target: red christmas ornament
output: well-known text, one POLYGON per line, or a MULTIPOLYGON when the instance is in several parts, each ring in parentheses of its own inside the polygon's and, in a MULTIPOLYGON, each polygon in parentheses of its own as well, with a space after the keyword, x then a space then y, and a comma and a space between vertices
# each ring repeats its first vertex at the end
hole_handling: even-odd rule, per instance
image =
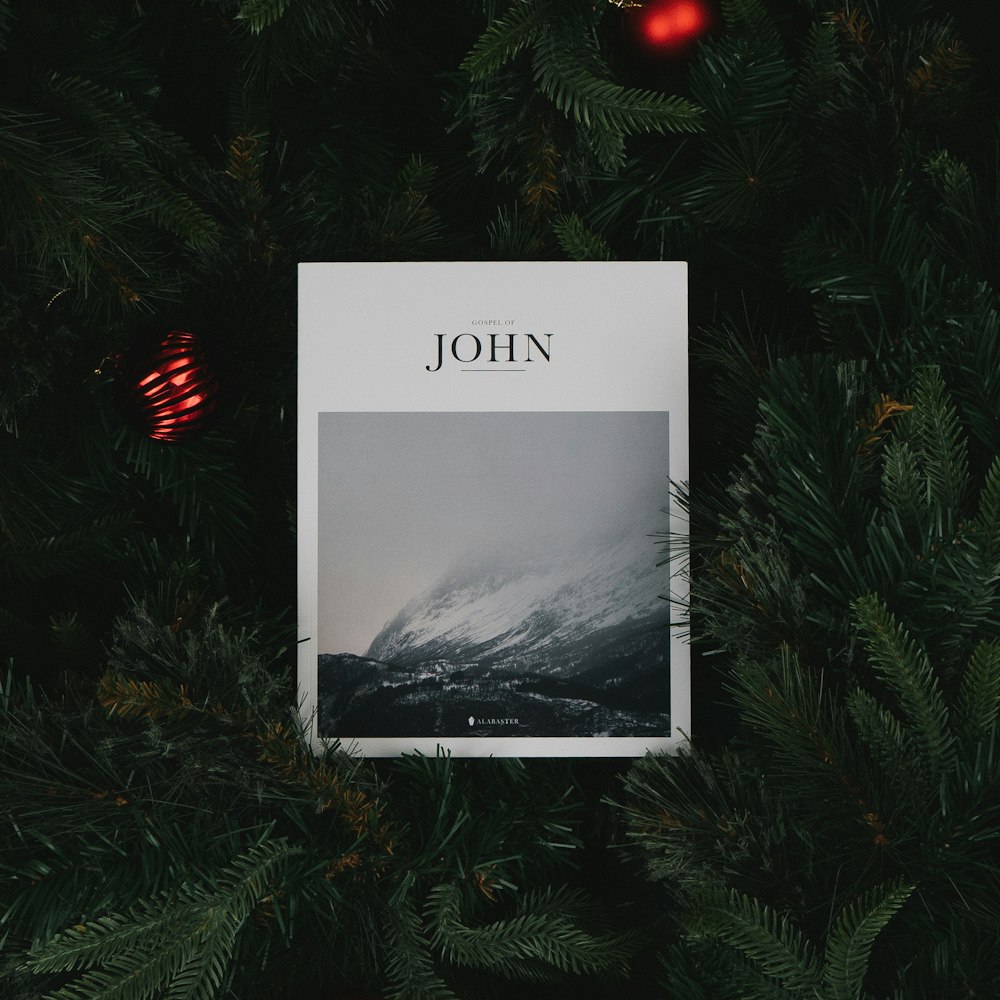
POLYGON ((192 436, 204 428, 216 405, 219 387, 217 379, 205 362, 204 353, 195 334, 175 329, 166 335, 151 358, 147 360, 131 383, 131 393, 149 437, 159 441, 175 442, 192 436))
POLYGON ((650 50, 668 53, 673 53, 683 50, 710 30, 713 20, 711 7, 703 0, 652 0, 638 11, 638 26, 640 37, 650 50))

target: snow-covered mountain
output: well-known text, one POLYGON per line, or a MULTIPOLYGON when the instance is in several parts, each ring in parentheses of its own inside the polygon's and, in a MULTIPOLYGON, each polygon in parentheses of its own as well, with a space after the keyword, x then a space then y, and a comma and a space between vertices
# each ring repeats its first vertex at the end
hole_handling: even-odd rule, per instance
POLYGON ((457 565, 429 589, 412 600, 379 631, 364 656, 395 666, 413 666, 430 661, 479 664, 480 670, 530 672, 544 676, 573 677, 594 668, 614 648, 621 653, 640 634, 665 638, 669 606, 660 596, 667 588, 665 569, 656 565, 659 553, 653 537, 634 527, 582 548, 547 556, 499 554, 471 559, 457 565))
POLYGON ((659 595, 667 590, 666 570, 656 565, 659 551, 649 532, 640 526, 570 550, 478 556, 457 564, 432 586, 409 602, 381 629, 363 656, 343 652, 319 655, 320 734, 341 737, 430 735, 451 736, 595 736, 662 735, 669 732, 669 608, 659 595))

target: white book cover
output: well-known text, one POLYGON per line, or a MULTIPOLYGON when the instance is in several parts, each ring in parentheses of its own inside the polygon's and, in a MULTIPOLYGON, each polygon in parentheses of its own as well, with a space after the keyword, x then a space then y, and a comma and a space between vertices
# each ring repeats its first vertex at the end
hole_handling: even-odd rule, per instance
POLYGON ((690 728, 689 648, 671 621, 686 596, 677 563, 687 525, 671 496, 670 483, 688 479, 686 264, 675 262, 448 262, 444 263, 308 263, 299 265, 298 553, 300 702, 316 743, 335 740, 370 757, 446 750, 457 756, 630 756, 681 747, 690 728), (667 535, 674 537, 673 564, 665 564, 667 535))

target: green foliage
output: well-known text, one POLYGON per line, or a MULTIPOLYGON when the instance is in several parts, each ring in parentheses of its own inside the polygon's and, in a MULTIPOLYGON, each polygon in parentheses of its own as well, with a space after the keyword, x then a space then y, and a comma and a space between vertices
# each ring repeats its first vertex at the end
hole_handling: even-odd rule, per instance
POLYGON ((887 386, 909 386, 920 368, 937 365, 949 386, 954 386, 955 399, 978 448, 992 453, 998 439, 995 405, 997 401, 996 353, 997 306, 994 289, 980 278, 983 272, 967 247, 969 236, 956 236, 953 216, 942 209, 937 192, 932 197, 910 172, 911 180, 877 185, 853 194, 844 207, 808 222, 788 244, 784 263, 792 285, 811 291, 818 321, 829 340, 841 350, 868 355, 887 386))
POLYGON ((495 74, 521 52, 531 45, 542 23, 538 5, 533 3, 513 4, 506 13, 492 21, 460 65, 467 72, 473 82, 480 82, 495 74))
POLYGON ((694 937, 709 936, 717 938, 739 952, 767 977, 777 981, 789 996, 815 996, 819 991, 819 976, 816 961, 807 942, 792 924, 755 900, 733 893, 706 890, 699 894, 690 923, 690 932, 694 937))
POLYGON ((253 33, 258 34, 270 25, 279 20, 291 4, 288 0, 242 0, 236 15, 237 19, 247 21, 253 33))
POLYGON ((456 965, 468 965, 497 972, 508 978, 529 979, 546 976, 548 966, 575 973, 613 970, 623 973, 633 949, 630 945, 634 935, 622 934, 595 936, 580 926, 578 915, 584 901, 579 892, 563 891, 524 894, 519 901, 513 917, 482 926, 467 926, 462 919, 460 895, 455 885, 438 885, 431 891, 426 907, 427 915, 433 929, 431 945, 440 949, 445 959, 456 965))
POLYGON ((523 161, 518 169, 505 162, 502 172, 516 169, 524 178, 524 198, 529 207, 552 199, 560 185, 558 163, 593 163, 604 171, 617 171, 626 160, 625 137, 636 133, 697 132, 701 110, 685 98, 622 85, 611 79, 611 71, 596 42, 594 29, 603 12, 599 8, 573 10, 552 0, 513 4, 486 27, 461 64, 474 86, 463 109, 463 119, 473 127, 474 150, 482 165, 514 155, 523 161), (512 99, 524 105, 512 121, 509 110, 512 99), (548 169, 539 171, 539 165, 548 162, 548 169))
POLYGON ((159 233, 172 233, 191 249, 209 246, 218 238, 218 226, 196 203, 188 189, 193 152, 183 140, 163 129, 122 96, 93 81, 71 74, 52 70, 35 98, 37 107, 0 109, 0 195, 8 207, 2 239, 16 260, 23 259, 40 268, 52 280, 91 295, 97 285, 108 282, 124 306, 144 298, 162 296, 166 290, 164 272, 156 263, 155 245, 164 243, 159 233))
POLYGON ((875 940, 895 913, 900 909, 912 893, 914 887, 896 884, 869 893, 849 906, 840 914, 829 935, 824 960, 823 980, 832 1000, 854 1000, 862 995, 864 977, 875 940))
POLYGON ((736 649, 766 653, 785 643, 819 663, 850 665, 853 656, 848 637, 849 605, 858 595, 877 593, 909 622, 934 609, 924 634, 947 663, 965 661, 978 639, 993 637, 997 595, 993 581, 993 528, 975 511, 993 495, 989 486, 979 500, 969 493, 966 438, 938 373, 928 369, 918 378, 912 405, 875 395, 869 374, 859 366, 834 366, 819 358, 795 358, 778 362, 763 384, 759 408, 762 421, 744 467, 735 476, 718 514, 721 533, 695 586, 697 603, 711 635, 736 649))
POLYGON ((647 872, 654 879, 687 887, 719 884, 723 879, 748 888, 747 879, 758 873, 772 887, 788 874, 783 869, 788 834, 787 811, 779 799, 768 796, 761 780, 753 776, 753 765, 746 754, 730 751, 711 757, 693 749, 678 756, 668 768, 653 756, 634 763, 625 782, 629 797, 625 807, 633 839, 642 852, 647 872))
POLYGON ((804 108, 821 106, 833 92, 843 71, 838 60, 836 24, 826 21, 814 20, 810 25, 805 44, 805 48, 792 95, 793 105, 804 108))
POLYGON ((390 996, 395 1000, 407 1000, 412 997, 421 997, 430 1000, 455 1000, 455 995, 436 972, 429 943, 413 900, 407 895, 398 901, 388 922, 389 952, 386 967, 386 976, 390 986, 390 996))
POLYGON ((251 90, 258 86, 267 91, 282 82, 315 75, 318 60, 338 57, 352 31, 362 29, 363 16, 357 4, 311 0, 216 0, 221 15, 232 19, 246 34, 240 40, 247 88, 251 90))
POLYGON ((736 752, 650 759, 634 766, 626 783, 630 834, 643 847, 648 873, 681 891, 680 930, 687 935, 723 943, 743 959, 726 959, 740 996, 861 997, 950 995, 966 978, 963 962, 976 961, 976 982, 990 982, 998 970, 980 964, 978 921, 997 913, 998 887, 987 858, 1000 818, 990 799, 998 776, 995 502, 996 462, 975 474, 965 427, 936 366, 915 372, 912 404, 874 395, 865 367, 809 356, 777 361, 762 383, 755 447, 735 474, 719 521, 724 533, 699 556, 708 569, 692 600, 714 638, 730 650, 729 687, 741 718, 736 752), (908 966, 892 962, 894 950, 922 940, 921 957, 908 966), (966 943, 936 946, 942 928, 962 925, 966 943), (767 817, 757 830, 752 815, 767 817))
MULTIPOLYGON (((563 40, 555 32, 539 39, 534 60, 534 71, 541 91, 552 100, 556 108, 578 124, 610 133, 697 131, 698 110, 682 99, 668 97, 648 91, 633 91, 596 76, 586 68, 584 60, 590 53, 581 53, 576 60, 566 54, 563 40)), ((617 165, 615 160, 601 163, 608 170, 617 165)))
POLYGON ((553 228, 560 245, 567 256, 574 260, 612 260, 614 256, 610 248, 603 239, 588 229, 580 218, 575 214, 560 216, 553 221, 553 228))
POLYGON ((49 317, 49 308, 39 311, 38 304, 25 294, 17 295, 0 284, 0 348, 6 359, 0 378, 0 427, 9 434, 18 435, 19 420, 23 420, 45 401, 51 400, 53 383, 58 381, 56 356, 65 356, 78 350, 77 337, 66 325, 46 321, 49 317))
POLYGON ((487 229, 492 256, 499 260, 522 260, 538 258, 543 249, 543 242, 528 212, 515 202, 511 206, 499 205, 496 218, 488 225, 487 229))
POLYGON ((873 598, 860 598, 853 606, 859 629, 866 642, 870 662, 876 673, 899 698, 901 706, 913 722, 912 731, 924 759, 922 763, 934 777, 938 777, 954 765, 952 740, 949 733, 948 711, 929 660, 907 632, 894 621, 881 602, 873 598))
POLYGON ((11 806, 4 826, 0 886, 9 959, 38 982, 65 973, 51 1000, 186 998, 265 995, 270 983, 309 989, 346 975, 384 981, 401 998, 447 997, 457 971, 468 967, 511 978, 546 977, 559 970, 622 975, 639 942, 635 932, 608 931, 577 890, 519 890, 519 886, 543 884, 577 844, 575 809, 551 773, 534 773, 517 761, 455 763, 447 758, 405 758, 379 774, 336 749, 312 752, 277 660, 284 653, 273 638, 234 623, 223 608, 179 608, 175 602, 165 624, 145 605, 120 622, 95 702, 57 706, 8 680, 0 700, 0 793, 11 806), (285 955, 322 947, 327 960, 288 969, 285 955), (497 814, 489 825, 476 820, 492 808, 497 814))
POLYGON ((990 733, 997 721, 997 713, 1000 708, 1000 649, 995 642, 984 642, 977 645, 973 652, 968 668, 963 677, 959 693, 958 716, 962 721, 964 731, 962 735, 974 746, 990 733))
MULTIPOLYGON (((940 510, 956 510, 962 508, 968 486, 968 472, 967 451, 955 409, 947 398, 942 380, 932 371, 925 370, 918 373, 916 390, 923 404, 916 408, 914 415, 914 434, 921 443, 923 464, 928 471, 927 486, 931 503, 940 510)), ((949 523, 938 526, 942 534, 952 532, 957 526, 949 523)))
POLYGON ((252 513, 246 490, 228 460, 234 443, 209 434, 192 446, 180 445, 164 452, 152 439, 126 432, 119 434, 117 443, 124 453, 124 461, 139 481, 149 485, 152 503, 165 503, 176 512, 177 524, 191 537, 207 530, 204 542, 206 550, 213 557, 223 550, 227 557, 236 562, 245 551, 252 513), (213 517, 206 519, 205 509, 212 509, 213 517))
POLYGON ((800 997, 804 1000, 850 1000, 870 996, 863 987, 872 948, 877 937, 911 894, 913 887, 895 884, 875 889, 854 901, 841 912, 831 927, 822 961, 792 922, 758 901, 733 891, 703 890, 694 895, 688 932, 695 941, 706 938, 722 943, 741 955, 749 965, 750 975, 743 974, 740 995, 749 998, 800 997))
POLYGON ((262 904, 277 883, 282 862, 297 851, 280 842, 253 847, 200 882, 184 883, 168 895, 137 902, 126 914, 114 914, 74 926, 28 954, 25 967, 35 973, 79 971, 85 973, 50 995, 53 1000, 137 1000, 163 996, 175 1000, 209 1000, 232 975, 230 963, 240 930, 258 905, 262 904))
POLYGON ((807 666, 786 654, 777 664, 742 662, 734 671, 735 696, 741 711, 747 749, 741 755, 692 753, 678 758, 652 757, 633 766, 626 783, 630 834, 643 849, 649 874, 680 888, 682 905, 676 913, 682 933, 696 942, 709 939, 733 950, 724 961, 739 996, 861 997, 886 995, 894 987, 904 996, 938 996, 962 978, 960 949, 935 951, 939 928, 963 926, 974 949, 978 920, 996 911, 997 882, 988 872, 989 846, 1000 818, 989 797, 998 777, 994 753, 998 737, 995 696, 982 723, 982 705, 971 704, 970 689, 995 685, 993 644, 978 647, 965 667, 955 696, 944 699, 940 672, 876 600, 858 600, 855 625, 866 644, 874 669, 868 679, 845 690, 811 674, 807 666), (916 938, 925 940, 924 956, 913 964, 871 972, 871 965, 916 938), (889 921, 914 894, 920 900, 887 929, 889 921), (818 920, 817 909, 838 917, 818 920))
POLYGON ((733 129, 763 125, 784 117, 788 109, 793 73, 788 60, 783 54, 778 36, 774 31, 768 33, 731 36, 725 36, 704 50, 701 57, 692 68, 690 84, 693 96, 705 110, 705 117, 712 126, 733 129))
POLYGON ((313 180, 321 194, 322 209, 338 236, 336 256, 346 259, 404 260, 423 259, 436 254, 442 247, 442 220, 432 201, 432 190, 436 170, 434 165, 415 156, 402 166, 386 161, 387 155, 385 149, 376 151, 379 167, 390 171, 384 180, 376 177, 355 188, 345 164, 328 149, 322 149, 318 156, 313 180))
POLYGON ((429 197, 435 168, 415 157, 399 173, 390 193, 369 191, 365 204, 366 218, 358 238, 367 255, 379 259, 422 259, 441 242, 441 224, 437 213, 430 204, 429 197))

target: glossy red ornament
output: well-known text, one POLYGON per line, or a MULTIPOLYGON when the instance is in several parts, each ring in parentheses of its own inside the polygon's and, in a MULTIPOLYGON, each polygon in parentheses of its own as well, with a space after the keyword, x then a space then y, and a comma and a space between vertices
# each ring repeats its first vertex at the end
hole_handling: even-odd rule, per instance
POLYGON ((711 7, 705 0, 652 0, 638 11, 638 27, 640 38, 649 50, 670 53, 681 51, 706 34, 712 26, 713 14, 711 7))
POLYGON ((188 438, 203 430, 217 403, 219 383, 206 362, 204 352, 196 336, 188 331, 173 330, 165 336, 152 356, 145 361, 131 385, 131 395, 148 436, 156 440, 174 442, 188 438))

